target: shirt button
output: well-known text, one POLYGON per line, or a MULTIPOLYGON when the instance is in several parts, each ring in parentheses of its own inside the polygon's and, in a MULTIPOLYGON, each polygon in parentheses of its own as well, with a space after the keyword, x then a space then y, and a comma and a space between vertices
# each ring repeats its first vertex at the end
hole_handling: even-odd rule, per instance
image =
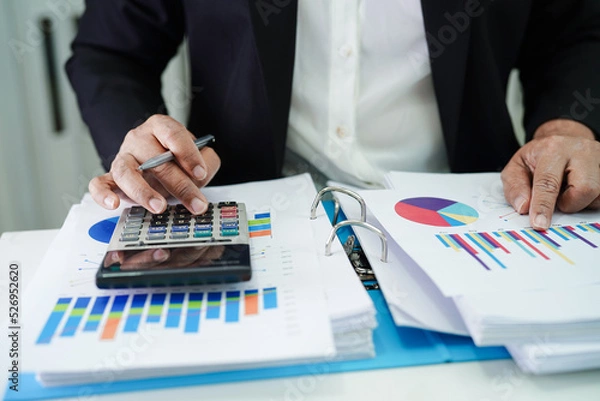
POLYGON ((347 58, 351 57, 353 53, 353 49, 352 45, 348 44, 344 44, 346 45, 341 46, 338 51, 339 51, 339 55, 342 57, 347 58))
POLYGON ((338 126, 336 130, 336 135, 341 139, 345 138, 348 136, 348 132, 346 128, 342 126, 338 126))

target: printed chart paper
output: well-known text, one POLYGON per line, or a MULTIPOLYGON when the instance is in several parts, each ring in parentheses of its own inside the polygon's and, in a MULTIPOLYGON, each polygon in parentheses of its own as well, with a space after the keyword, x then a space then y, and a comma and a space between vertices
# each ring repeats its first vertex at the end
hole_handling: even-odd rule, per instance
POLYGON ((569 215, 556 212, 552 227, 543 233, 530 228, 529 217, 519 215, 505 202, 499 174, 467 174, 463 175, 439 174, 396 173, 388 180, 394 185, 395 190, 365 191, 361 192, 370 210, 395 240, 434 281, 446 296, 495 291, 543 289, 559 288, 600 282, 600 213, 590 211, 569 215))
POLYGON ((249 282, 191 287, 124 290, 100 290, 95 285, 95 274, 120 211, 104 211, 87 197, 73 209, 61 233, 64 252, 43 263, 31 287, 44 302, 32 305, 27 309, 28 327, 26 340, 28 349, 27 370, 34 368, 47 385, 108 380, 108 376, 120 379, 224 370, 331 358, 335 351, 322 281, 313 278, 321 276, 308 214, 315 190, 307 175, 277 181, 207 189, 203 191, 211 201, 232 200, 246 203, 250 223, 253 276, 249 282))

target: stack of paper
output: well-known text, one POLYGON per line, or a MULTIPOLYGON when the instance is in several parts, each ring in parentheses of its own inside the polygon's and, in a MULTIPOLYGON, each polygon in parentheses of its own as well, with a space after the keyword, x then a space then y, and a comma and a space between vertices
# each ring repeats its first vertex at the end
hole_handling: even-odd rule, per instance
POLYGON ((379 240, 367 234, 359 235, 397 324, 421 327, 453 333, 469 333, 478 345, 506 345, 521 367, 533 372, 556 371, 564 361, 570 361, 562 367, 566 370, 600 367, 595 341, 600 340, 600 321, 599 296, 600 271, 594 261, 600 256, 600 212, 585 212, 572 215, 555 214, 552 229, 542 233, 531 230, 527 216, 520 216, 505 202, 499 174, 444 175, 409 173, 389 173, 386 178, 390 190, 360 192, 370 210, 369 221, 384 230, 390 240, 390 264, 378 263, 379 240), (554 356, 523 360, 541 336, 553 344, 563 344, 562 351, 554 356), (583 358, 586 346, 590 352, 583 358))
POLYGON ((282 180, 205 189, 205 193, 210 201, 235 200, 246 204, 249 219, 268 219, 269 228, 251 239, 252 280, 241 283, 179 288, 120 290, 98 290, 94 282, 95 274, 120 211, 104 211, 86 196, 80 205, 74 206, 29 288, 24 313, 28 330, 24 332, 28 351, 23 362, 25 371, 35 371, 44 385, 58 385, 187 374, 373 356, 372 331, 375 326, 373 304, 345 258, 327 258, 327 265, 315 246, 330 229, 323 211, 315 222, 309 219, 311 204, 316 192, 309 176, 303 175, 282 180))

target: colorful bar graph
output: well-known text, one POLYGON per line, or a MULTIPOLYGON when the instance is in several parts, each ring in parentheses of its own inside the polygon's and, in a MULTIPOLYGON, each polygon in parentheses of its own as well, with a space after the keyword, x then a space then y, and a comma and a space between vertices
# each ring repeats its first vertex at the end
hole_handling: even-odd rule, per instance
POLYGON ((225 322, 230 323, 239 321, 240 294, 240 291, 227 291, 226 294, 225 322))
POLYGON ((208 295, 206 315, 206 319, 219 319, 220 315, 222 292, 209 292, 208 295))
POLYGON ((166 297, 166 293, 156 293, 152 294, 151 301, 148 313, 146 320, 149 323, 156 323, 160 322, 161 317, 166 297))
POLYGON ((69 317, 66 322, 61 334, 60 333, 61 337, 70 337, 74 336, 77 329, 82 320, 84 314, 91 299, 90 297, 83 297, 77 299, 73 308, 70 313, 69 317))
POLYGON ((531 258, 538 258, 549 261, 557 256, 571 266, 576 264, 565 249, 565 244, 572 242, 577 242, 598 250, 598 245, 592 236, 600 233, 600 223, 590 223, 571 226, 554 226, 546 231, 537 231, 532 229, 512 230, 488 232, 473 232, 461 234, 437 234, 436 237, 445 248, 466 252, 470 256, 487 270, 492 270, 493 265, 506 270, 509 266, 506 258, 514 255, 515 249, 522 251, 531 258), (508 246, 513 245, 517 247, 512 249, 508 246))
POLYGON ((264 310, 272 310, 278 308, 277 287, 268 287, 261 290, 257 289, 247 289, 243 291, 214 291, 206 293, 200 292, 178 293, 148 293, 108 296, 69 298, 59 298, 48 318, 37 340, 37 344, 49 344, 54 338, 67 340, 82 332, 98 332, 103 321, 103 326, 98 335, 101 340, 114 340, 120 334, 138 333, 145 324, 159 324, 165 308, 166 309, 164 327, 168 329, 178 329, 186 333, 199 333, 201 329, 201 315, 206 311, 206 319, 214 323, 236 323, 248 316, 254 316, 255 320, 264 310), (83 324, 88 308, 90 310, 83 324), (220 313, 223 305, 224 311, 220 313))
POLYGON ((168 328, 178 328, 180 321, 182 312, 183 302, 185 294, 183 293, 172 293, 170 295, 169 306, 167 311, 167 315, 165 327, 168 328))
POLYGON ((103 316, 105 310, 110 300, 110 296, 100 296, 102 297, 97 297, 93 305, 85 325, 82 331, 91 332, 95 332, 98 328, 103 316))
POLYGON ((104 328, 101 337, 102 340, 110 340, 114 339, 116 333, 128 300, 129 295, 120 295, 115 297, 104 328))
POLYGON ((202 307, 203 293, 190 293, 189 295, 188 302, 186 318, 185 327, 184 331, 187 333, 197 333, 199 329, 201 308, 202 307))
POLYGON ((71 302, 71 298, 59 298, 37 340, 35 344, 49 344, 55 333, 63 317, 71 302))
POLYGON ((255 213, 253 219, 248 220, 248 224, 249 236, 252 238, 258 237, 271 236, 272 234, 271 217, 270 212, 264 212, 260 213, 255 213))
POLYGON ((244 297, 245 315, 258 315, 258 290, 254 289, 252 290, 245 290, 244 297))
POLYGON ((124 328, 123 332, 137 332, 140 323, 147 297, 147 294, 137 294, 134 295, 124 328))
POLYGON ((263 291, 263 301, 264 309, 273 309, 277 308, 277 291, 275 287, 271 287, 269 288, 265 288, 263 291))

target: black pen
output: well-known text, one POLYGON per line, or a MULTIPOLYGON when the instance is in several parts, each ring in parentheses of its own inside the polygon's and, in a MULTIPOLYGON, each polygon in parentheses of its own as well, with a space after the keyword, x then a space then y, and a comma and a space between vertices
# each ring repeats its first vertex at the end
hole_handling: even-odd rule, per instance
MULTIPOLYGON (((165 163, 174 159, 174 155, 170 150, 164 153, 149 159, 138 167, 138 170, 143 171, 148 169, 153 168, 165 163)), ((194 142, 199 150, 201 149, 211 142, 213 142, 215 139, 213 135, 206 135, 195 140, 194 142)))

